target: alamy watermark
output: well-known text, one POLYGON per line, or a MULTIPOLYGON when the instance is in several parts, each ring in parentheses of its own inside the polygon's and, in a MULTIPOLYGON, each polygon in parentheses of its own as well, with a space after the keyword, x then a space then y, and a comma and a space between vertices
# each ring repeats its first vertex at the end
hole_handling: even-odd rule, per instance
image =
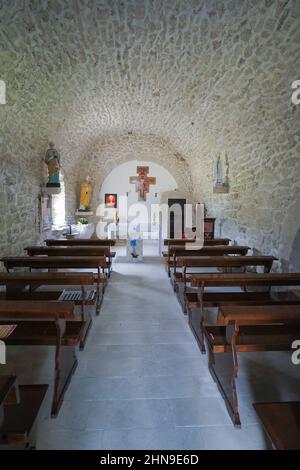
POLYGON ((145 231, 147 239, 156 239, 157 234, 153 229, 153 221, 156 220, 155 225, 159 227, 162 238, 168 238, 170 234, 170 221, 172 220, 173 239, 193 239, 201 249, 204 243, 204 204, 185 204, 183 209, 181 205, 175 203, 171 207, 167 204, 153 204, 149 207, 142 203, 136 203, 128 206, 128 200, 127 196, 120 196, 118 199, 118 209, 114 208, 107 208, 104 204, 100 204, 97 209, 96 214, 100 220, 96 228, 96 233, 99 238, 105 238, 108 232, 113 233, 120 239, 138 239, 145 238, 145 231), (142 230, 145 225, 152 228, 149 230, 142 230))
POLYGON ((0 340, 0 365, 5 365, 6 363, 6 346, 4 342, 0 340))
POLYGON ((6 85, 4 81, 2 80, 0 80, 0 105, 5 105, 6 103, 6 85))
POLYGON ((294 340, 292 344, 291 348, 296 350, 292 353, 291 360, 294 365, 299 365, 300 363, 300 340, 294 340))
POLYGON ((299 105, 300 103, 300 80, 296 80, 292 83, 291 88, 294 90, 291 97, 291 100, 294 105, 299 105))

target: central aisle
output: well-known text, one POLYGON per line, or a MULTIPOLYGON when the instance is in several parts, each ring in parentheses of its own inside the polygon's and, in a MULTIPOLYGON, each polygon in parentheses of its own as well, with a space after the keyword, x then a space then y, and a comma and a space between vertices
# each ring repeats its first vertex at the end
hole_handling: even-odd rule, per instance
POLYGON ((95 319, 84 352, 78 352, 79 365, 65 397, 65 401, 57 419, 42 419, 39 427, 37 449, 161 449, 264 448, 264 440, 254 414, 249 408, 243 415, 244 425, 240 431, 234 429, 215 385, 208 372, 206 356, 201 355, 172 289, 161 259, 153 256, 145 258, 144 263, 125 263, 121 257, 116 259, 99 318, 95 319))

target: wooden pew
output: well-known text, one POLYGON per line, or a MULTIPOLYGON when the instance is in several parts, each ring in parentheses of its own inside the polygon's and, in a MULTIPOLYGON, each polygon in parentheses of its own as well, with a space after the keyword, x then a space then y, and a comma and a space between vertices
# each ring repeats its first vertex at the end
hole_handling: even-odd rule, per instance
POLYGON ((112 259, 115 257, 116 253, 111 251, 109 246, 83 246, 78 245, 74 246, 34 246, 26 247, 25 250, 29 256, 88 256, 97 256, 106 257, 108 262, 108 275, 110 275, 112 268, 112 259))
POLYGON ((41 269, 96 269, 97 273, 94 277, 97 287, 96 315, 99 314, 104 292, 106 280, 106 275, 100 271, 108 267, 106 257, 80 256, 73 257, 69 256, 60 257, 62 256, 39 256, 33 257, 25 256, 23 257, 5 257, 1 259, 8 273, 10 269, 18 268, 41 269), (101 292, 100 285, 102 282, 102 290, 101 292))
MULTIPOLYGON (((170 245, 168 251, 167 261, 168 267, 168 272, 173 267, 176 272, 176 261, 178 257, 195 256, 220 256, 233 255, 246 256, 251 247, 245 246, 241 246, 237 245, 231 246, 226 245, 206 246, 201 247, 194 244, 189 246, 175 245, 170 245)), ((172 279, 172 272, 171 277, 172 279)))
POLYGON ((291 290, 275 292, 270 289, 273 287, 291 287, 300 286, 300 273, 268 273, 264 274, 254 273, 240 273, 232 274, 210 273, 208 274, 192 274, 190 278, 191 285, 194 290, 193 292, 186 291, 185 298, 189 320, 189 324, 202 353, 205 353, 204 331, 205 309, 211 307, 219 308, 226 305, 275 305, 277 304, 288 305, 300 304, 300 296, 291 290), (218 286, 221 290, 212 292, 208 292, 204 289, 218 286), (240 291, 223 291, 231 287, 244 289, 240 291), (249 287, 256 288, 256 291, 248 291, 249 287), (268 289, 263 291, 263 287, 268 289))
MULTIPOLYGON (((20 401, 19 391, 17 386, 16 377, 14 376, 0 376, 0 430, 2 430, 4 419, 4 406, 7 404, 18 404, 20 401)), ((0 441, 1 443, 1 436, 0 441)))
POLYGON ((264 428, 268 436, 272 443, 274 449, 279 450, 300 450, 300 401, 294 402, 277 402, 255 403, 253 405, 257 414, 261 420, 264 428))
POLYGON ((240 428, 241 424, 238 407, 238 401, 237 382, 239 366, 238 361, 238 353, 245 352, 270 351, 292 351, 292 342, 300 338, 300 304, 288 306, 281 305, 251 306, 230 306, 220 308, 219 313, 218 326, 204 326, 205 336, 209 358, 208 364, 210 372, 217 385, 225 403, 230 416, 235 426, 240 428))
POLYGON ((48 388, 47 384, 31 385, 25 385, 19 386, 15 376, 0 376, 0 450, 28 449, 35 445, 30 438, 30 433, 48 388))
POLYGON ((55 346, 55 368, 54 387, 51 412, 51 416, 57 416, 66 390, 73 374, 77 366, 77 361, 75 348, 80 342, 84 325, 82 321, 75 321, 74 302, 25 301, 0 300, 0 316, 1 322, 7 324, 11 322, 18 325, 16 328, 5 341, 7 346, 21 345, 48 346, 55 346))
MULTIPOLYGON (((194 243, 198 240, 194 239, 186 239, 182 238, 176 239, 172 238, 174 239, 164 239, 164 244, 165 246, 174 245, 183 245, 187 243, 194 243)), ((228 245, 231 241, 231 239, 227 238, 217 238, 213 239, 204 239, 204 246, 224 245, 228 245)))
POLYGON ((5 286, 6 290, 0 295, 0 299, 7 300, 42 300, 57 301, 64 297, 65 289, 53 290, 40 290, 41 286, 64 286, 80 286, 80 297, 76 300, 72 300, 75 304, 80 306, 81 321, 85 324, 82 333, 80 344, 80 349, 83 349, 90 329, 92 325, 92 319, 90 314, 85 307, 96 304, 97 299, 97 295, 95 290, 86 291, 86 286, 94 286, 94 274, 86 272, 58 272, 42 273, 14 272, 12 273, 0 273, 0 285, 5 286))
MULTIPOLYGON (((169 277, 171 276, 171 272, 170 269, 173 264, 169 251, 170 250, 170 246, 188 246, 186 245, 192 246, 193 244, 197 244, 197 240, 195 239, 186 239, 180 238, 182 239, 164 239, 164 245, 167 246, 167 251, 163 251, 162 253, 163 257, 165 257, 167 261, 166 268, 169 277)), ((221 238, 223 239, 218 239, 206 240, 208 239, 203 240, 203 246, 207 247, 212 246, 225 245, 229 245, 229 244, 231 240, 227 238, 221 238)))
POLYGON ((113 239, 91 239, 75 238, 73 239, 46 239, 45 242, 47 246, 101 246, 105 245, 108 246, 115 246, 117 240, 113 239))
POLYGON ((255 267, 260 266, 264 268, 264 272, 268 272, 271 270, 273 262, 276 258, 272 256, 188 256, 190 257, 185 256, 176 258, 176 263, 174 267, 173 280, 174 289, 177 295, 185 313, 186 311, 185 295, 187 290, 187 285, 191 281, 191 273, 187 273, 190 268, 198 268, 202 269, 207 267, 220 268, 227 270, 233 268, 241 268, 245 269, 248 267, 255 267), (176 272, 177 267, 181 268, 183 272, 176 272))

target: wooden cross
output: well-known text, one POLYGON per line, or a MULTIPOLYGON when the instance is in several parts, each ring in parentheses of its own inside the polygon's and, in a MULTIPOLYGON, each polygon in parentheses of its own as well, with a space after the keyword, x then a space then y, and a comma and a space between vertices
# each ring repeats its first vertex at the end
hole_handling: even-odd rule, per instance
POLYGON ((146 195, 149 191, 149 188, 150 184, 156 184, 156 177, 149 177, 147 176, 149 172, 149 167, 145 166, 138 166, 137 168, 137 172, 138 176, 134 176, 130 177, 130 182, 131 184, 135 184, 136 188, 137 193, 138 191, 139 197, 139 201, 146 201, 146 195))

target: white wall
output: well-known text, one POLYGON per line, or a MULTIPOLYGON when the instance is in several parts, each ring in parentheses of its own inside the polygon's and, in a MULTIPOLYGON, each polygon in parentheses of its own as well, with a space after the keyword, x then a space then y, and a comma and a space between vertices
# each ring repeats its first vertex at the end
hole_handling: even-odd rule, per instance
MULTIPOLYGON (((136 170, 137 166, 149 166, 149 171, 148 176, 152 177, 156 177, 156 184, 150 185, 150 189, 145 202, 139 202, 144 204, 148 210, 148 213, 151 213, 151 204, 159 204, 164 197, 163 193, 173 191, 177 188, 177 184, 173 176, 163 167, 155 163, 144 161, 138 161, 134 160, 120 165, 116 168, 107 176, 102 185, 100 192, 100 203, 104 202, 105 193, 115 193, 119 196, 125 196, 128 191, 128 208, 138 202, 138 194, 135 189, 135 185, 129 183, 129 177, 137 175, 136 170), (158 197, 154 197, 156 193, 158 197)), ((148 223, 148 220, 143 220, 143 223, 148 223)))

